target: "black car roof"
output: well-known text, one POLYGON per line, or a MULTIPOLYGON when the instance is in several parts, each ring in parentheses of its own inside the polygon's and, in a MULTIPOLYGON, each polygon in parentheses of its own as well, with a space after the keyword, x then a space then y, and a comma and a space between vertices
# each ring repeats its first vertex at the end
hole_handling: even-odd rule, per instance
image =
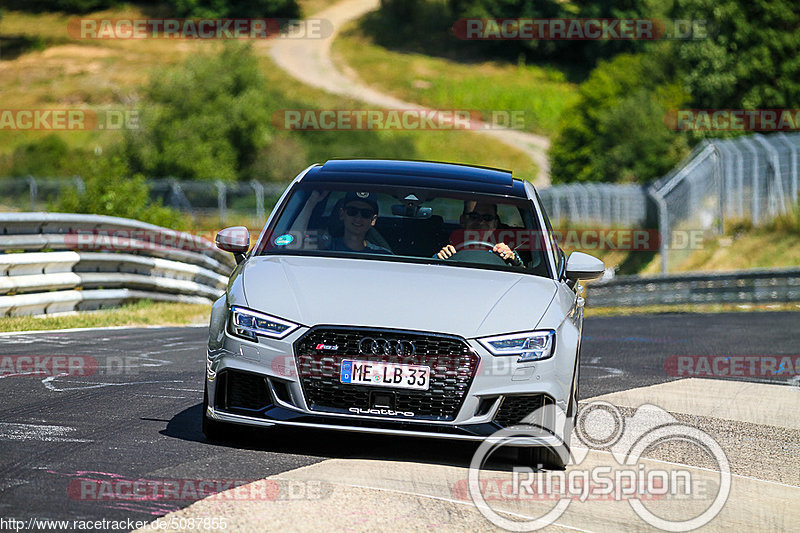
POLYGON ((389 160, 357 160, 329 160, 324 165, 312 167, 300 181, 305 182, 352 184, 362 184, 379 183, 383 185, 399 185, 512 196, 523 198, 527 197, 522 180, 514 179, 510 171, 459 164, 421 161, 389 160))

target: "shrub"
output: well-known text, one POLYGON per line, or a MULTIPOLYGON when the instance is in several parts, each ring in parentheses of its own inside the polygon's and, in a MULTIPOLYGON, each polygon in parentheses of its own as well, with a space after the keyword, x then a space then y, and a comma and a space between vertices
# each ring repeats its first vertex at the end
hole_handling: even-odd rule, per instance
POLYGON ((296 18, 300 16, 299 6, 295 0, 171 0, 177 16, 201 18, 264 18, 268 17, 291 18, 296 18))
POLYGON ((231 181, 237 179, 254 160, 259 150, 268 144, 270 137, 268 126, 269 116, 264 79, 259 70, 258 63, 249 46, 228 43, 217 56, 196 56, 180 67, 164 70, 154 75, 144 93, 149 104, 141 114, 140 129, 131 131, 126 138, 126 148, 133 170, 152 176, 172 176, 185 179, 220 180, 231 181))
POLYGON ((132 176, 129 169, 118 154, 103 158, 90 159, 83 174, 84 190, 80 191, 72 187, 65 187, 57 202, 49 207, 51 211, 108 215, 134 219, 174 229, 182 229, 188 225, 187 218, 178 212, 151 200, 149 188, 143 176, 139 175, 132 176))
POLYGON ((579 89, 580 100, 568 112, 550 151, 552 180, 557 183, 574 181, 645 182, 661 176, 676 164, 688 151, 687 137, 669 130, 664 121, 667 111, 679 107, 688 97, 679 84, 669 82, 667 74, 661 71, 660 64, 648 55, 621 54, 609 62, 601 62, 579 89))
POLYGON ((4 7, 11 10, 20 10, 37 13, 43 12, 89 13, 88 12, 106 9, 117 5, 117 0, 5 0, 4 7))
POLYGON ((56 134, 50 134, 41 139, 18 146, 7 160, 5 173, 10 176, 25 176, 30 175, 42 177, 53 177, 69 175, 79 173, 85 158, 87 154, 82 151, 70 149, 66 142, 56 134))

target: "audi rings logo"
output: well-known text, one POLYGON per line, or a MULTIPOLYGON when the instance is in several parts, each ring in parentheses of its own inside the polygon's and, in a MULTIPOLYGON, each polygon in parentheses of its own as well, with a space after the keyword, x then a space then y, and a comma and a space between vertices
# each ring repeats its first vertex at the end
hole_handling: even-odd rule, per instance
POLYGON ((373 355, 392 355, 407 356, 415 354, 415 347, 413 342, 408 340, 388 339, 380 338, 364 337, 359 341, 358 348, 360 354, 373 355))

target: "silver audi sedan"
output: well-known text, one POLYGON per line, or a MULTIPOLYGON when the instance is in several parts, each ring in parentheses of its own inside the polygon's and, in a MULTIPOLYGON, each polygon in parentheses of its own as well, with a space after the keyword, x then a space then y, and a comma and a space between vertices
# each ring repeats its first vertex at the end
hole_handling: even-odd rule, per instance
MULTIPOLYGON (((576 416, 583 305, 578 280, 599 277, 604 263, 578 251, 564 258, 533 185, 501 170, 432 162, 373 160, 333 160, 303 170, 285 190, 252 249, 247 228, 227 228, 216 235, 217 246, 236 255, 237 263, 225 295, 214 303, 210 322, 202 429, 209 439, 222 438, 228 424, 263 427, 278 425, 383 434, 480 441, 501 429, 534 423, 530 416, 546 405, 560 409, 569 421, 576 416)), ((540 446, 519 448, 527 459, 563 467, 563 456, 552 452, 569 439, 569 434, 540 446)))

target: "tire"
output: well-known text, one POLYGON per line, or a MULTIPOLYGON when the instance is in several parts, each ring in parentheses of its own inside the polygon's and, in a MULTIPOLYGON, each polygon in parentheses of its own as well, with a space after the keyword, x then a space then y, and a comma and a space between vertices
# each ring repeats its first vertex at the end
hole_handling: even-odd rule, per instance
MULTIPOLYGON (((565 470, 566 464, 565 460, 555 451, 548 447, 526 447, 518 449, 518 461, 523 465, 536 469, 565 470)), ((568 460, 569 452, 565 447, 565 456, 568 460)))
POLYGON ((225 425, 217 421, 210 419, 207 414, 207 410, 209 405, 208 392, 204 383, 204 395, 202 421, 202 431, 208 441, 214 441, 222 440, 225 429, 225 425))

